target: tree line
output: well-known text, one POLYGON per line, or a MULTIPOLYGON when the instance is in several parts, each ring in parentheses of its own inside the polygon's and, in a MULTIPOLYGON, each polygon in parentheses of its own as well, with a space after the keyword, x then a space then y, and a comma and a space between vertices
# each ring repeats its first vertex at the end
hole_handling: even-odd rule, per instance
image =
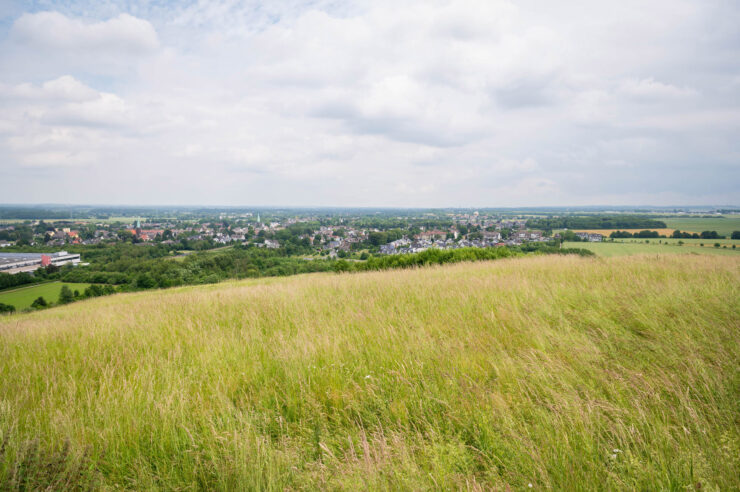
POLYGON ((575 216, 548 218, 537 218, 529 219, 526 224, 528 228, 549 230, 558 229, 659 229, 667 227, 665 223, 661 221, 641 216, 637 216, 619 215, 620 216, 575 216))

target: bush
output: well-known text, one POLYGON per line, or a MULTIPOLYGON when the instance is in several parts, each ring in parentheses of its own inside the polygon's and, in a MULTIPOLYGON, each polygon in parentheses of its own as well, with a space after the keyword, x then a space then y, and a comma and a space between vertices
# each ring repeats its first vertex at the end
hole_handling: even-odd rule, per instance
POLYGON ((39 296, 39 297, 35 299, 31 305, 32 308, 39 309, 44 308, 48 306, 48 303, 43 296, 39 296))
POLYGON ((136 281, 136 287, 143 289, 148 289, 156 287, 156 282, 149 273, 142 273, 137 276, 136 281))
POLYGON ((1 303, 0 304, 0 313, 10 313, 15 312, 16 308, 12 305, 1 303))

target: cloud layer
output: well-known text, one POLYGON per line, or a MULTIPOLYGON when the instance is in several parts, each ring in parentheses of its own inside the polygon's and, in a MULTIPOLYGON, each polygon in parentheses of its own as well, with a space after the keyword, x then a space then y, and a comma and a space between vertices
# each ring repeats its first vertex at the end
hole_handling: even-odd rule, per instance
POLYGON ((43 8, 10 9, 0 36, 0 156, 2 202, 58 202, 379 206, 501 206, 603 204, 739 204, 740 176, 740 8, 727 1, 673 1, 604 3, 558 2, 556 6, 533 1, 468 0, 403 2, 257 2, 214 1, 154 7, 149 2, 45 4, 43 8))

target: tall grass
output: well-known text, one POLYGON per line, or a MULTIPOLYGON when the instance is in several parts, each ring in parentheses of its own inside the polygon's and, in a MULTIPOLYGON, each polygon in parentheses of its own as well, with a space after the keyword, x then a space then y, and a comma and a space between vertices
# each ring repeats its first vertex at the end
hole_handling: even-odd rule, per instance
POLYGON ((350 274, 324 274, 247 281, 99 298, 52 310, 0 318, 0 489, 48 488, 203 489, 425 489, 429 488, 582 490, 605 489, 740 489, 740 434, 738 418, 740 395, 740 261, 729 257, 687 256, 599 258, 540 256, 416 269, 350 274))

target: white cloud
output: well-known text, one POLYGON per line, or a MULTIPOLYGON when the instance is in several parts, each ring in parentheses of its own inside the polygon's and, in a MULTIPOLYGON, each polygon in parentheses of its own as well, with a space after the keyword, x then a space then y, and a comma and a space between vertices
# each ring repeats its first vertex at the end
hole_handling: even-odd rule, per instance
POLYGON ((127 14, 122 14, 110 20, 97 22, 85 22, 79 19, 73 19, 54 11, 31 14, 23 14, 13 25, 10 36, 17 43, 29 45, 35 49, 42 49, 55 51, 92 52, 135 54, 144 53, 157 49, 159 42, 156 32, 150 23, 127 14))
POLYGON ((633 98, 648 100, 673 99, 680 99, 696 95, 696 91, 687 87, 679 87, 657 81, 651 77, 644 79, 630 79, 623 81, 619 88, 619 92, 633 98))
POLYGON ((613 4, 490 0, 378 1, 293 0, 286 2, 216 0, 183 4, 83 2, 47 4, 50 11, 19 14, 5 38, 0 37, 0 163, 11 201, 33 201, 36 192, 47 201, 71 199, 58 193, 60 180, 87 182, 76 201, 171 203, 442 206, 446 205, 509 206, 621 201, 649 195, 689 202, 697 197, 685 183, 700 183, 715 190, 717 201, 736 201, 740 102, 737 97, 740 50, 731 26, 740 8, 714 1, 660 0, 647 6, 634 0, 613 4), (69 171, 63 174, 42 174, 55 168, 69 171))

